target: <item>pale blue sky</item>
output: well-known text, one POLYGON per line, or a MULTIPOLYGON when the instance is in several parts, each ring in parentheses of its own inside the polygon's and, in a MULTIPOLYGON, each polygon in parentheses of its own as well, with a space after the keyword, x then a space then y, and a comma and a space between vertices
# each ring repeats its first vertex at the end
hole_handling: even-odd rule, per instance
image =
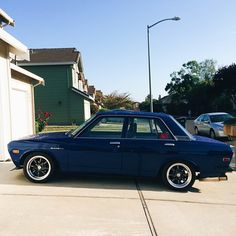
POLYGON ((181 17, 181 21, 166 21, 152 28, 150 32, 153 96, 157 98, 159 94, 166 95, 165 86, 170 80, 170 74, 174 71, 179 70, 182 64, 193 59, 200 61, 207 59, 213 59, 217 61, 219 66, 228 65, 236 61, 236 16, 235 12, 236 6, 236 0, 111 0, 43 0, 39 1, 27 0, 8 0, 1 3, 0 7, 10 15, 16 22, 15 28, 8 27, 8 31, 30 48, 65 47, 75 47, 82 53, 85 75, 90 84, 106 93, 116 90, 120 92, 129 92, 134 100, 142 101, 149 92, 148 87, 147 50, 146 26, 162 19, 177 16, 181 17))

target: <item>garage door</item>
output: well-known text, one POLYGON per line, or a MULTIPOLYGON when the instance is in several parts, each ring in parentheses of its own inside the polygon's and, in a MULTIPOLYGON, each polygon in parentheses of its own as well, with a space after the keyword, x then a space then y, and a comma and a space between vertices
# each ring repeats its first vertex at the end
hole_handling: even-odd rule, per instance
POLYGON ((11 98, 11 109, 12 131, 12 139, 15 139, 23 137, 33 133, 33 121, 32 116, 33 118, 32 101, 31 88, 30 84, 25 83, 18 80, 12 79, 11 98))
POLYGON ((90 102, 85 100, 84 100, 84 110, 85 120, 89 119, 91 115, 90 108, 90 102))

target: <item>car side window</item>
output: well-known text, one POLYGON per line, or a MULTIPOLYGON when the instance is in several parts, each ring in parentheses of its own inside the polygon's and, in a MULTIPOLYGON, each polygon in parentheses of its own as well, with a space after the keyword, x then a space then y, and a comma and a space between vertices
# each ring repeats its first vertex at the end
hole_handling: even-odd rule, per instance
POLYGON ((126 138, 139 139, 173 139, 172 135, 170 133, 166 127, 159 119, 139 118, 132 118, 129 120, 128 127, 126 137, 126 138))
POLYGON ((203 115, 201 115, 197 120, 197 121, 202 122, 203 118, 203 115))
POLYGON ((124 118, 120 117, 102 117, 104 118, 99 119, 96 123, 89 127, 81 136, 81 137, 85 137, 104 138, 121 138, 123 129, 124 122, 124 118))
POLYGON ((202 119, 202 122, 208 122, 209 121, 209 117, 206 115, 204 115, 202 119))

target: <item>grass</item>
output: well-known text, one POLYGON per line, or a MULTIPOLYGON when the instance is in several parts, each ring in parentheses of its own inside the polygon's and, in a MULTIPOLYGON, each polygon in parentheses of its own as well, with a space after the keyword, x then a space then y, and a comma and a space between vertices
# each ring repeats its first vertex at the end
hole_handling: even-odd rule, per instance
POLYGON ((56 132, 66 132, 72 129, 75 129, 79 127, 77 126, 72 125, 68 126, 53 126, 49 125, 51 126, 46 126, 46 127, 41 133, 56 132))

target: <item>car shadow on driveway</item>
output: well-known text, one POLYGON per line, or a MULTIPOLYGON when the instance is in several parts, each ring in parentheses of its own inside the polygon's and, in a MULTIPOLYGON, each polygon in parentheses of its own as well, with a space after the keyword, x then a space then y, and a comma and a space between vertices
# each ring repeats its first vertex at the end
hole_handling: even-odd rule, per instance
MULTIPOLYGON (((141 178, 128 177, 108 175, 99 175, 71 174, 59 173, 50 181, 46 183, 33 183, 27 180, 24 175, 22 169, 18 170, 11 170, 13 165, 7 164, 0 164, 0 185, 17 185, 32 186, 49 187, 76 188, 97 189, 101 189, 108 190, 106 189, 123 190, 137 190, 136 181, 140 186, 141 190, 145 191, 166 192, 174 192, 162 184, 161 180, 157 179, 141 178)), ((195 193, 200 193, 199 189, 193 187, 188 191, 195 193)))

